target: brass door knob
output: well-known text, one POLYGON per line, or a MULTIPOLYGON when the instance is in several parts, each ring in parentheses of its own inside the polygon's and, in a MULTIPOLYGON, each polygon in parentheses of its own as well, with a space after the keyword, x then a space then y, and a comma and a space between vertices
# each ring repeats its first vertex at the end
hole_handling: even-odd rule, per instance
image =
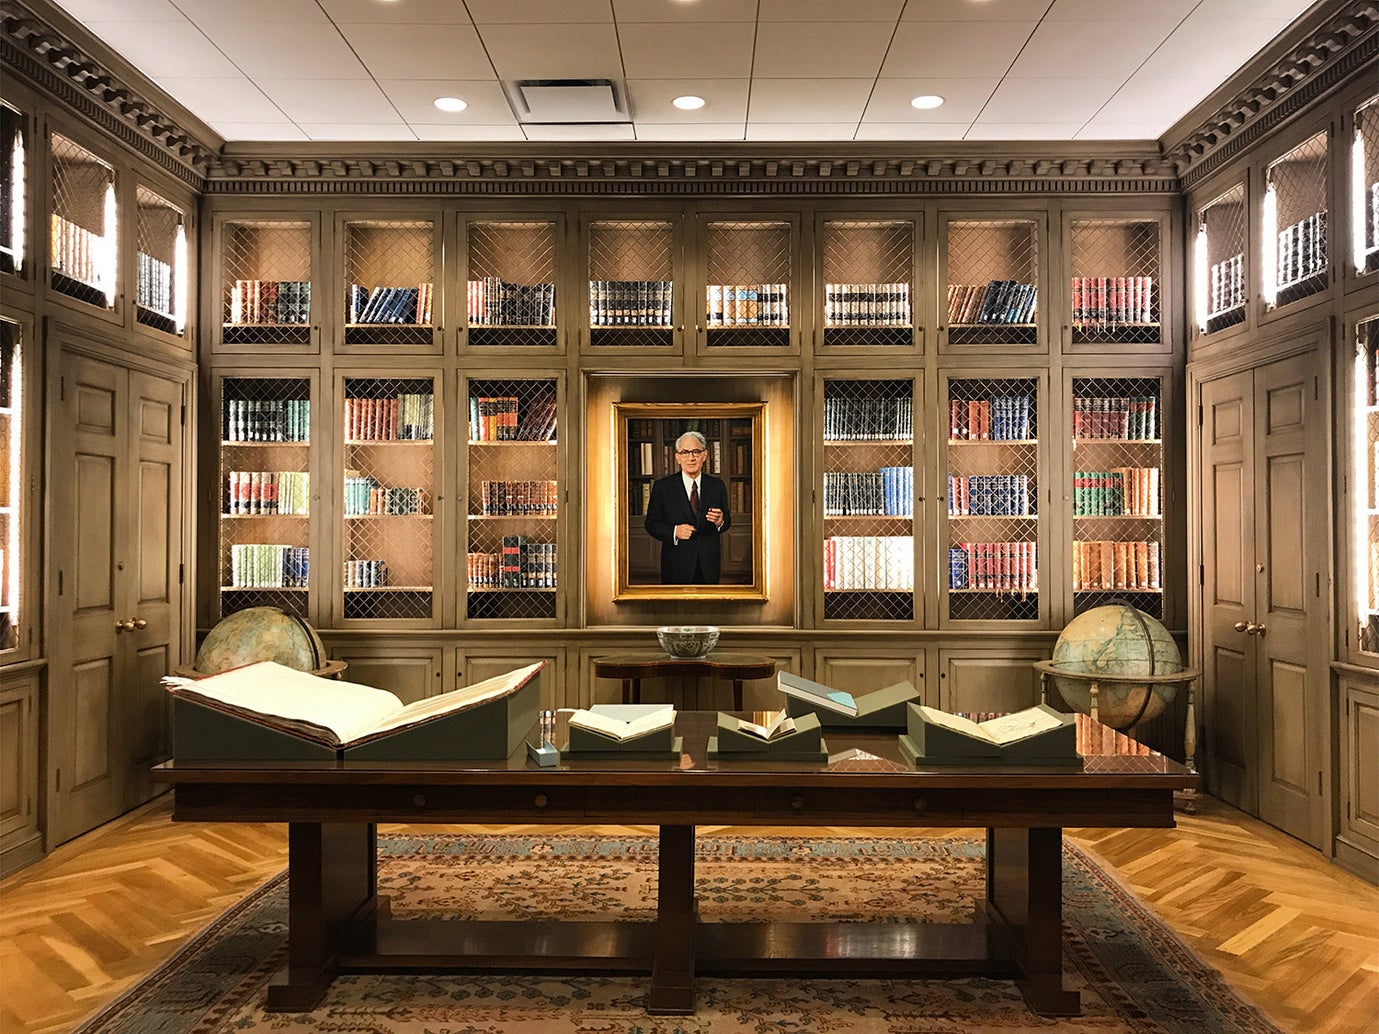
POLYGON ((1251 622, 1246 629, 1246 633, 1252 635, 1258 635, 1262 636, 1266 631, 1266 627, 1263 623, 1258 624, 1251 622))
POLYGON ((1233 627, 1238 632, 1249 632, 1249 623, 1242 621, 1237 621, 1233 627))
POLYGON ((117 634, 128 631, 131 632, 135 630, 135 623, 133 619, 127 619, 122 621, 118 620, 115 623, 115 630, 117 634))
POLYGON ((147 620, 136 617, 132 620, 133 629, 141 630, 146 627, 148 623, 147 620))

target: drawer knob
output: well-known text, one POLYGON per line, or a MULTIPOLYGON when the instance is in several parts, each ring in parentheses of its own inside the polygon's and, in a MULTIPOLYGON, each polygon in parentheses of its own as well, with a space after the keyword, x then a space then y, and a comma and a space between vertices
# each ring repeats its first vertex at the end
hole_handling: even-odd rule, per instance
POLYGON ((927 810, 927 800, 921 796, 918 796, 913 799, 912 804, 913 810, 918 813, 921 813, 927 810))
POLYGON ((537 793, 534 798, 534 806, 538 809, 542 809, 546 808, 549 802, 548 796, 543 793, 537 793))
POLYGON ((803 809, 805 803, 803 795, 797 794, 792 796, 790 803, 790 807, 794 810, 799 810, 803 809))
POLYGON ((418 808, 425 808, 427 801, 426 795, 418 793, 413 796, 412 801, 413 805, 418 808))

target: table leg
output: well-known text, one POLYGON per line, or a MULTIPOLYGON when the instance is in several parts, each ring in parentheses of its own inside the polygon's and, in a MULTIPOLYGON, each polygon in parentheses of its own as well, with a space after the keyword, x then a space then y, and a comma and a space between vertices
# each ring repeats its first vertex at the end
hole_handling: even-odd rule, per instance
POLYGON ((739 679, 733 679, 733 709, 740 712, 743 708, 743 680, 739 679))
POLYGON ((632 690, 633 680, 624 677, 621 684, 622 688, 622 695, 621 702, 624 704, 630 704, 632 701, 632 690))
POLYGON ((662 826, 659 831, 658 894, 654 960, 647 1012, 658 1015, 675 1014, 688 1015, 694 1012, 695 938, 697 915, 694 893, 694 826, 662 826))
POLYGON ((295 823, 289 823, 289 896, 288 963, 275 982, 268 987, 266 1009, 271 1012, 312 1010, 320 1001, 337 972, 347 926, 371 918, 376 905, 376 826, 362 823, 295 823))
POLYGON ((1081 1014, 1080 992, 1063 989, 1062 924, 1061 829, 1057 828, 987 829, 987 918, 992 931, 1007 945, 1022 975, 1015 981, 1032 1012, 1048 1016, 1071 1016, 1081 1014))

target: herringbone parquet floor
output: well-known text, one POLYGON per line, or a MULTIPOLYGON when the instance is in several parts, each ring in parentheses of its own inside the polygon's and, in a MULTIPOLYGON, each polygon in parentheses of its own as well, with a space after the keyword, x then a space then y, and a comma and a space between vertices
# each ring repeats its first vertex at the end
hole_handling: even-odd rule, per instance
MULTIPOLYGON (((1311 1034, 1376 1034, 1379 1024, 1379 890, 1327 863, 1318 853, 1225 805, 1206 799, 1197 815, 1180 815, 1176 830, 1074 830, 1069 835, 1090 849, 1248 999, 1258 1004, 1283 1030, 1311 1034)), ((248 891, 287 864, 284 825, 172 824, 166 797, 53 851, 47 858, 0 883, 0 1033, 65 1032, 169 956, 178 945, 248 891)), ((877 836, 877 829, 817 829, 820 835, 877 836)), ((503 827, 506 832, 570 832, 559 827, 503 827)), ((780 833, 784 830, 735 828, 733 833, 780 833)), ((607 833, 653 832, 605 827, 607 833)))

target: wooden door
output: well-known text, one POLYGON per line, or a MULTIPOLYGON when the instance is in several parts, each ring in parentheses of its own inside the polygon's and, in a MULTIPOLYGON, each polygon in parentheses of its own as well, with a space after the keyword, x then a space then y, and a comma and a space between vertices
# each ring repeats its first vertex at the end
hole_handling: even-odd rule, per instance
POLYGON ((165 695, 157 680, 173 665, 182 634, 180 584, 183 460, 182 383, 65 350, 61 357, 54 425, 52 543, 53 617, 50 758, 49 838, 55 845, 102 823, 149 798, 156 789, 147 779, 148 767, 167 756, 168 725, 165 695))
POLYGON ((1315 355, 1308 353, 1202 384, 1203 657, 1210 786, 1223 799, 1318 847, 1322 833, 1322 802, 1319 770, 1325 691, 1325 655, 1316 648, 1327 641, 1320 574, 1324 563, 1326 490, 1323 435, 1327 418, 1319 402, 1315 355))

